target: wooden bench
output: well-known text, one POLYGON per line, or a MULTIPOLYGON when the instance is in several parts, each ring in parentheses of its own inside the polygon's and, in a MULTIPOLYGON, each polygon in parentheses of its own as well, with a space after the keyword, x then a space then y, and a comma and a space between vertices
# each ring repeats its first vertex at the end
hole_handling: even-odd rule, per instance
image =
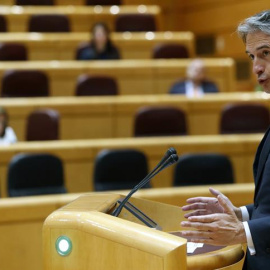
MULTIPOLYGON (((74 60, 78 46, 83 42, 89 42, 91 38, 91 34, 87 32, 83 33, 76 33, 71 33, 0 33, 0 43, 14 42, 24 44, 28 52, 28 60, 74 60)), ((187 47, 190 58, 195 56, 195 44, 193 32, 171 32, 167 31, 165 32, 160 32, 150 33, 146 32, 142 33, 137 32, 135 33, 130 32, 128 33, 117 33, 115 32, 111 33, 111 39, 113 43, 120 50, 122 59, 151 59, 154 46, 159 44, 172 43, 180 44, 187 47)))
POLYGON ((135 96, 101 97, 74 97, 28 98, 0 99, 0 105, 6 108, 10 117, 10 124, 14 129, 20 141, 25 140, 27 117, 34 110, 42 108, 51 108, 57 110, 60 115, 60 139, 64 140, 75 139, 116 138, 134 137, 134 122, 136 113, 142 106, 170 106, 181 109, 185 112, 186 116, 189 135, 201 135, 220 134, 219 129, 221 113, 224 106, 230 103, 249 103, 256 102, 269 107, 270 103, 270 96, 265 93, 256 93, 229 93, 209 94, 197 99, 191 99, 181 95, 157 95, 135 96))
MULTIPOLYGON (((7 168, 9 163, 13 156, 19 153, 51 153, 60 157, 64 163, 65 175, 65 184, 69 192, 88 192, 93 190, 93 169, 96 156, 102 149, 118 149, 129 148, 141 150, 146 154, 149 164, 149 170, 155 166, 169 147, 175 147, 179 155, 192 152, 215 152, 224 154, 228 156, 232 162, 235 174, 235 179, 236 183, 247 183, 253 181, 252 166, 257 147, 264 134, 255 134, 253 135, 223 135, 201 136, 172 137, 150 138, 128 138, 100 140, 83 140, 61 141, 35 142, 23 142, 8 146, 2 146, 0 150, 0 185, 1 197, 7 197, 7 168)), ((173 166, 158 175, 152 182, 153 187, 168 187, 172 186, 173 176, 173 166)))
MULTIPOLYGON (((157 94, 168 93, 169 89, 176 80, 183 79, 186 75, 186 68, 192 59, 150 59, 146 60, 139 59, 135 60, 122 60, 100 61, 45 61, 7 62, 0 64, 0 82, 4 73, 9 70, 40 70, 45 72, 48 76, 50 83, 50 96, 74 96, 78 76, 85 73, 95 75, 100 74, 114 77, 118 82, 120 95, 149 94, 157 94)), ((235 68, 234 61, 230 58, 208 59, 204 59, 207 70, 207 74, 210 79, 216 82, 221 92, 231 92, 235 91, 235 68)))
POLYGON ((115 19, 118 15, 135 13, 136 14, 151 14, 155 17, 156 23, 156 29, 161 31, 163 30, 161 21, 160 17, 161 11, 159 6, 152 5, 154 6, 114 6, 110 7, 106 6, 103 7, 99 6, 1 6, 1 14, 6 18, 9 32, 28 32, 28 21, 32 15, 43 14, 61 14, 65 15, 69 18, 70 22, 71 32, 89 32, 93 24, 101 21, 107 24, 109 28, 113 31, 115 28, 115 19))

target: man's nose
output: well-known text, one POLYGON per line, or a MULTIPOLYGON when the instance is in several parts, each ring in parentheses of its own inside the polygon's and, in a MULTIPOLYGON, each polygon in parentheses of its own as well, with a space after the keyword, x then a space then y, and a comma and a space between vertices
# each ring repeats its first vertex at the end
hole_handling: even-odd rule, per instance
POLYGON ((254 60, 253 65, 253 72, 258 75, 259 75, 264 72, 264 66, 262 62, 258 60, 254 60))

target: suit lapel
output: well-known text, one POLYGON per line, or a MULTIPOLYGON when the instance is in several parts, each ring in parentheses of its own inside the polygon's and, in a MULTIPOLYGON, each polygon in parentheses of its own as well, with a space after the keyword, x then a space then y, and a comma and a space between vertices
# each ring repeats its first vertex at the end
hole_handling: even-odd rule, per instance
POLYGON ((258 153, 259 155, 258 166, 257 171, 255 177, 255 196, 256 196, 259 186, 261 180, 261 176, 270 150, 270 132, 269 134, 270 129, 269 127, 262 141, 262 148, 260 153, 258 153))

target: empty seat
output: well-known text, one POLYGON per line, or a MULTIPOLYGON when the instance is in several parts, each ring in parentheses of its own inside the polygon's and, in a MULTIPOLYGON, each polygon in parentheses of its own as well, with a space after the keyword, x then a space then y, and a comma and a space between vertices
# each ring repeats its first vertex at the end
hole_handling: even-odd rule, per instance
POLYGON ((86 5, 102 5, 100 6, 109 5, 109 6, 116 5, 121 5, 121 0, 86 0, 86 5))
POLYGON ((90 96, 117 95, 118 91, 118 88, 117 83, 115 79, 107 76, 92 76, 85 74, 84 74, 80 76, 79 77, 77 81, 76 92, 75 94, 78 96, 90 96))
MULTIPOLYGON (((96 191, 111 190, 115 190, 132 189, 136 185, 146 176, 148 172, 148 168, 146 156, 141 152, 136 150, 130 149, 116 149, 112 150, 104 150, 99 153, 96 158, 94 166, 94 187, 96 191)), ((150 184, 148 184, 144 187, 150 187, 150 184)))
POLYGON ((64 185, 64 176, 63 167, 61 159, 53 155, 49 154, 27 154, 23 153, 17 155, 13 157, 9 164, 8 169, 8 194, 10 197, 34 195, 49 194, 65 193, 66 189, 64 185))
POLYGON ((180 156, 178 161, 175 167, 173 179, 173 186, 181 186, 204 185, 234 183, 233 167, 228 157, 224 155, 216 153, 202 153, 198 154, 194 153, 195 154, 187 154, 180 156))
POLYGON ((29 32, 45 32, 43 33, 50 32, 69 32, 70 30, 70 25, 68 17, 64 15, 56 14, 47 15, 43 15, 39 14, 41 15, 33 15, 30 17, 28 29, 29 29, 29 32))
POLYGON ((220 132, 222 134, 227 134, 248 133, 264 133, 267 129, 270 123, 270 117, 268 108, 261 104, 229 104, 223 108, 222 113, 221 111, 220 132))
POLYGON ((2 15, 0 15, 0 32, 7 32, 7 25, 6 18, 2 15))
POLYGON ((54 140, 58 140, 59 138, 59 119, 60 117, 58 112, 52 109, 38 109, 29 114, 27 118, 26 135, 26 140, 29 141, 39 141, 54 140))
POLYGON ((0 43, 0 61, 23 61, 27 60, 27 50, 25 46, 25 45, 17 43, 0 43))
POLYGON ((187 127, 185 113, 181 110, 176 108, 170 107, 153 107, 147 106, 138 110, 135 116, 135 121, 134 134, 136 137, 143 136, 168 136, 187 135, 187 127))
POLYGON ((170 43, 172 44, 157 44, 153 49, 153 53, 152 58, 156 59, 161 58, 169 59, 170 58, 188 58, 189 56, 188 50, 187 49, 185 45, 170 43))
POLYGON ((133 32, 137 32, 156 31, 156 25, 155 18, 153 15, 149 14, 121 14, 116 17, 115 22, 115 31, 118 32, 122 32, 126 31, 133 32))
POLYGON ((25 6, 26 5, 40 6, 45 5, 47 6, 54 5, 54 1, 52 0, 16 0, 15 3, 17 5, 25 6))
POLYGON ((30 70, 11 70, 4 73, 2 80, 2 88, 1 97, 36 97, 49 96, 49 83, 46 74, 40 71, 30 70))

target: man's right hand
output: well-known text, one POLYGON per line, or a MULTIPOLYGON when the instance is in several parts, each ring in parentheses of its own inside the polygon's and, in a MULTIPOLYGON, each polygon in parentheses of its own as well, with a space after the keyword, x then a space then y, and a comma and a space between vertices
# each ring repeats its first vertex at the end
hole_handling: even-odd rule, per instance
POLYGON ((182 209, 184 211, 192 211, 191 212, 184 214, 185 218, 187 218, 191 216, 197 216, 210 214, 217 213, 224 213, 224 209, 219 203, 217 198, 215 198, 219 195, 223 195, 227 205, 234 211, 237 217, 241 222, 242 220, 242 214, 240 208, 235 207, 228 198, 219 191, 209 187, 209 191, 216 197, 199 197, 189 198, 187 201, 188 205, 183 206, 182 209))

